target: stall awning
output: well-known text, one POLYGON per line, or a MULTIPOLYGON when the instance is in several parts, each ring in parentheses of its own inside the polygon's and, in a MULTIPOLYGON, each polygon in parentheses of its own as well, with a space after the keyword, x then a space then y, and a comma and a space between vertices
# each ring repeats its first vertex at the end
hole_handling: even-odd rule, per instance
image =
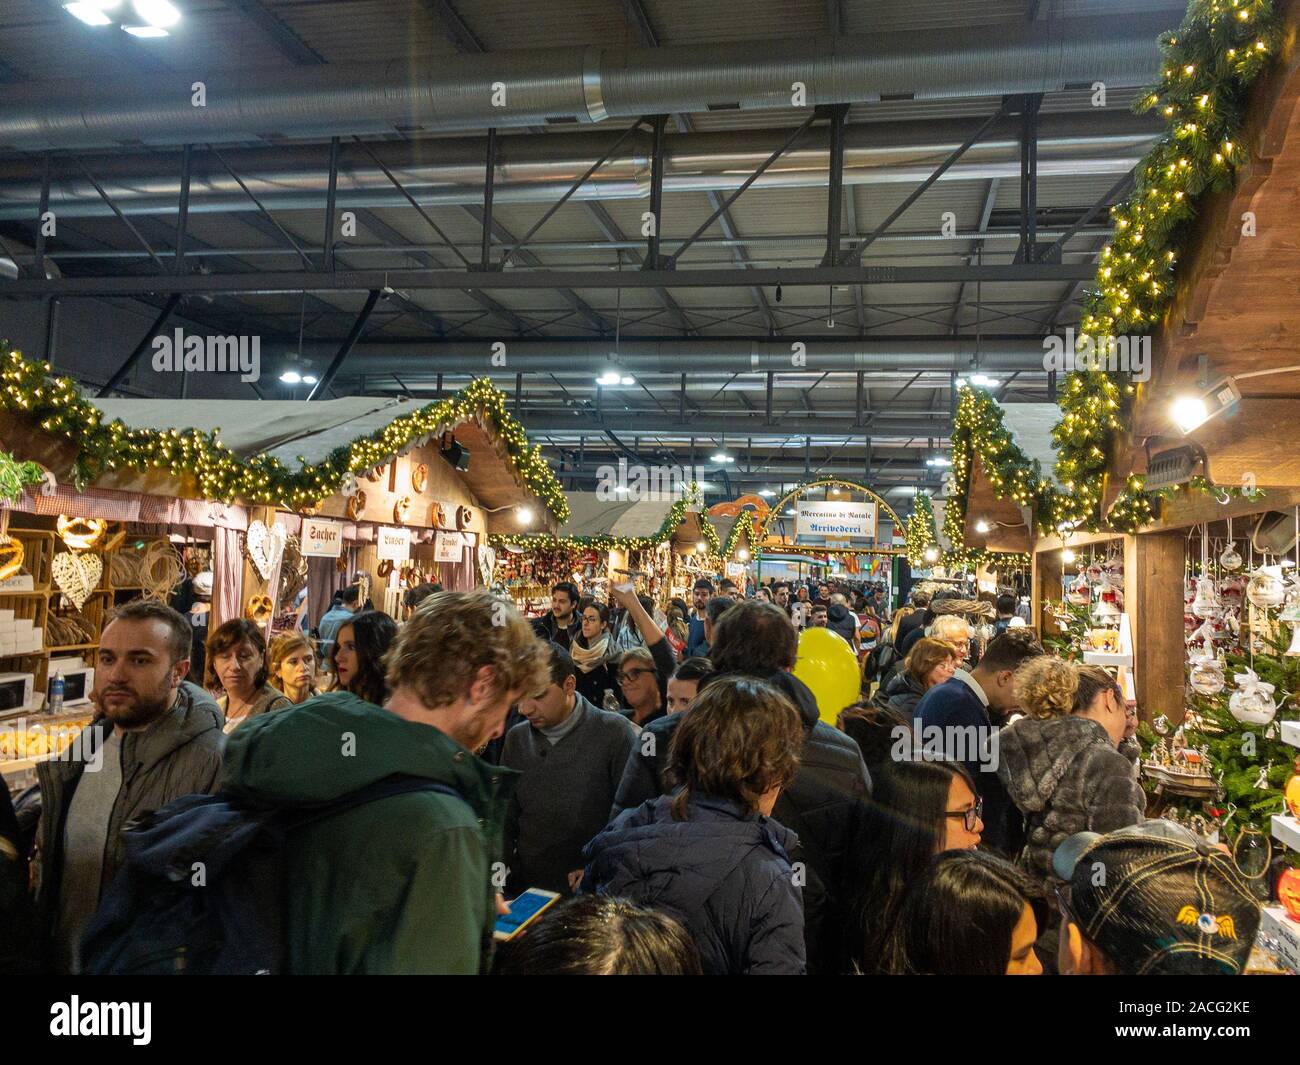
POLYGON ((349 397, 310 403, 300 401, 111 399, 95 400, 108 420, 119 419, 130 428, 171 429, 179 424, 205 431, 220 430, 220 440, 242 459, 265 453, 294 468, 300 455, 311 465, 320 462, 332 451, 379 430, 416 406, 403 398, 349 397))

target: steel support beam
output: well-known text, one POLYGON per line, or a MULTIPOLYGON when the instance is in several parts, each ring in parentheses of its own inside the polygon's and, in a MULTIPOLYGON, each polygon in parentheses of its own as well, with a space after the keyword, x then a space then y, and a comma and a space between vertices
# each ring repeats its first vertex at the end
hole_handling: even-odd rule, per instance
POLYGON ((381 296, 381 289, 372 289, 368 294, 366 301, 353 325, 333 359, 307 397, 309 402, 324 394, 328 390, 362 332, 381 296))
POLYGON ((324 270, 334 270, 334 253, 335 237, 334 232, 336 209, 340 138, 336 136, 330 139, 330 147, 328 181, 323 241, 323 252, 324 270))
POLYGON ((48 279, 19 279, 0 288, 0 296, 135 296, 144 291, 162 294, 174 292, 209 293, 361 291, 388 286, 424 290, 454 289, 461 290, 718 288, 750 283, 768 286, 811 286, 912 284, 978 282, 1060 283, 1091 280, 1096 274, 1092 264, 1016 263, 956 266, 936 265, 733 270, 725 269, 617 271, 545 270, 477 271, 437 270, 271 271, 253 274, 215 274, 178 277, 144 277, 136 275, 48 279))
POLYGON ((1038 259, 1037 236, 1038 123, 1038 113, 1043 98, 1042 94, 1027 94, 1021 98, 1021 164, 1020 187, 1020 246, 1016 255, 1017 261, 1034 262, 1038 259))
POLYGON ((147 349, 158 332, 166 323, 180 302, 181 296, 173 293, 165 303, 159 315, 124 362, 114 372, 98 393, 99 399, 108 396, 118 388, 147 349))
POLYGON ((660 253, 660 237, 662 230, 662 200, 665 154, 664 143, 667 115, 659 115, 653 117, 653 130, 651 164, 650 205, 650 223, 647 252, 643 265, 644 269, 661 269, 665 265, 660 253))
POLYGON ((497 158, 497 130, 493 128, 488 130, 482 219, 481 254, 479 269, 485 271, 491 270, 490 247, 491 243, 493 199, 497 158))
POLYGON ((174 261, 174 273, 181 276, 185 271, 185 245, 186 245, 190 192, 192 157, 192 145, 186 145, 183 150, 182 159, 180 195, 178 205, 178 215, 176 227, 174 261))
POLYGON ((829 109, 830 119, 829 131, 830 143, 829 181, 828 185, 826 246, 821 265, 832 267, 840 264, 841 219, 844 194, 844 133, 848 110, 848 105, 834 105, 829 109))
POLYGON ((281 54, 299 66, 322 65, 327 61, 306 43, 283 21, 258 0, 227 0, 226 6, 235 8, 269 37, 281 54))

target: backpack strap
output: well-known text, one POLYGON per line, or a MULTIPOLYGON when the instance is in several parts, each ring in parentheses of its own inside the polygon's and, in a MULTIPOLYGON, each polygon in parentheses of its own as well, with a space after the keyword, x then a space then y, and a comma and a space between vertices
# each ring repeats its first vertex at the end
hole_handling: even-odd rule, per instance
POLYGON ((404 774, 393 774, 328 802, 307 807, 288 813, 282 824, 286 830, 297 829, 379 800, 404 794, 422 792, 434 792, 454 797, 469 806, 463 795, 454 788, 423 777, 404 774))

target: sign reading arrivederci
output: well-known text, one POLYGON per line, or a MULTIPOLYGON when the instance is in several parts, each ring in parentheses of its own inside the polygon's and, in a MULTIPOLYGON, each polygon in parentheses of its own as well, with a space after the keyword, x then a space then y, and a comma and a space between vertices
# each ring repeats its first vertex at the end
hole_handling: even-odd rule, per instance
POLYGON ((405 561, 410 557, 411 530, 408 528, 377 526, 376 555, 377 560, 405 561))
POLYGON ((338 558, 342 551, 342 525, 336 522, 304 517, 302 523, 302 528, 300 538, 301 552, 304 556, 338 558))
POLYGON ((796 540, 875 540, 877 531, 877 509, 874 501, 820 501, 798 500, 796 506, 796 540))

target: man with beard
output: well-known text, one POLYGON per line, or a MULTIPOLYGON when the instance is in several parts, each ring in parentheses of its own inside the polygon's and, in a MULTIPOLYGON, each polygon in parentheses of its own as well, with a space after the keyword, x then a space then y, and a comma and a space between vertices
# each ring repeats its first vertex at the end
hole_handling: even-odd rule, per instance
POLYGON ((39 866, 37 898, 42 930, 52 950, 51 965, 60 972, 74 973, 79 970, 78 948, 83 930, 124 859, 123 827, 184 795, 213 790, 221 765, 224 719, 215 702, 200 688, 185 680, 190 666, 191 626, 183 616, 163 603, 138 601, 119 608, 101 636, 96 665, 94 701, 99 713, 64 754, 37 764, 43 810, 38 831, 39 866))

